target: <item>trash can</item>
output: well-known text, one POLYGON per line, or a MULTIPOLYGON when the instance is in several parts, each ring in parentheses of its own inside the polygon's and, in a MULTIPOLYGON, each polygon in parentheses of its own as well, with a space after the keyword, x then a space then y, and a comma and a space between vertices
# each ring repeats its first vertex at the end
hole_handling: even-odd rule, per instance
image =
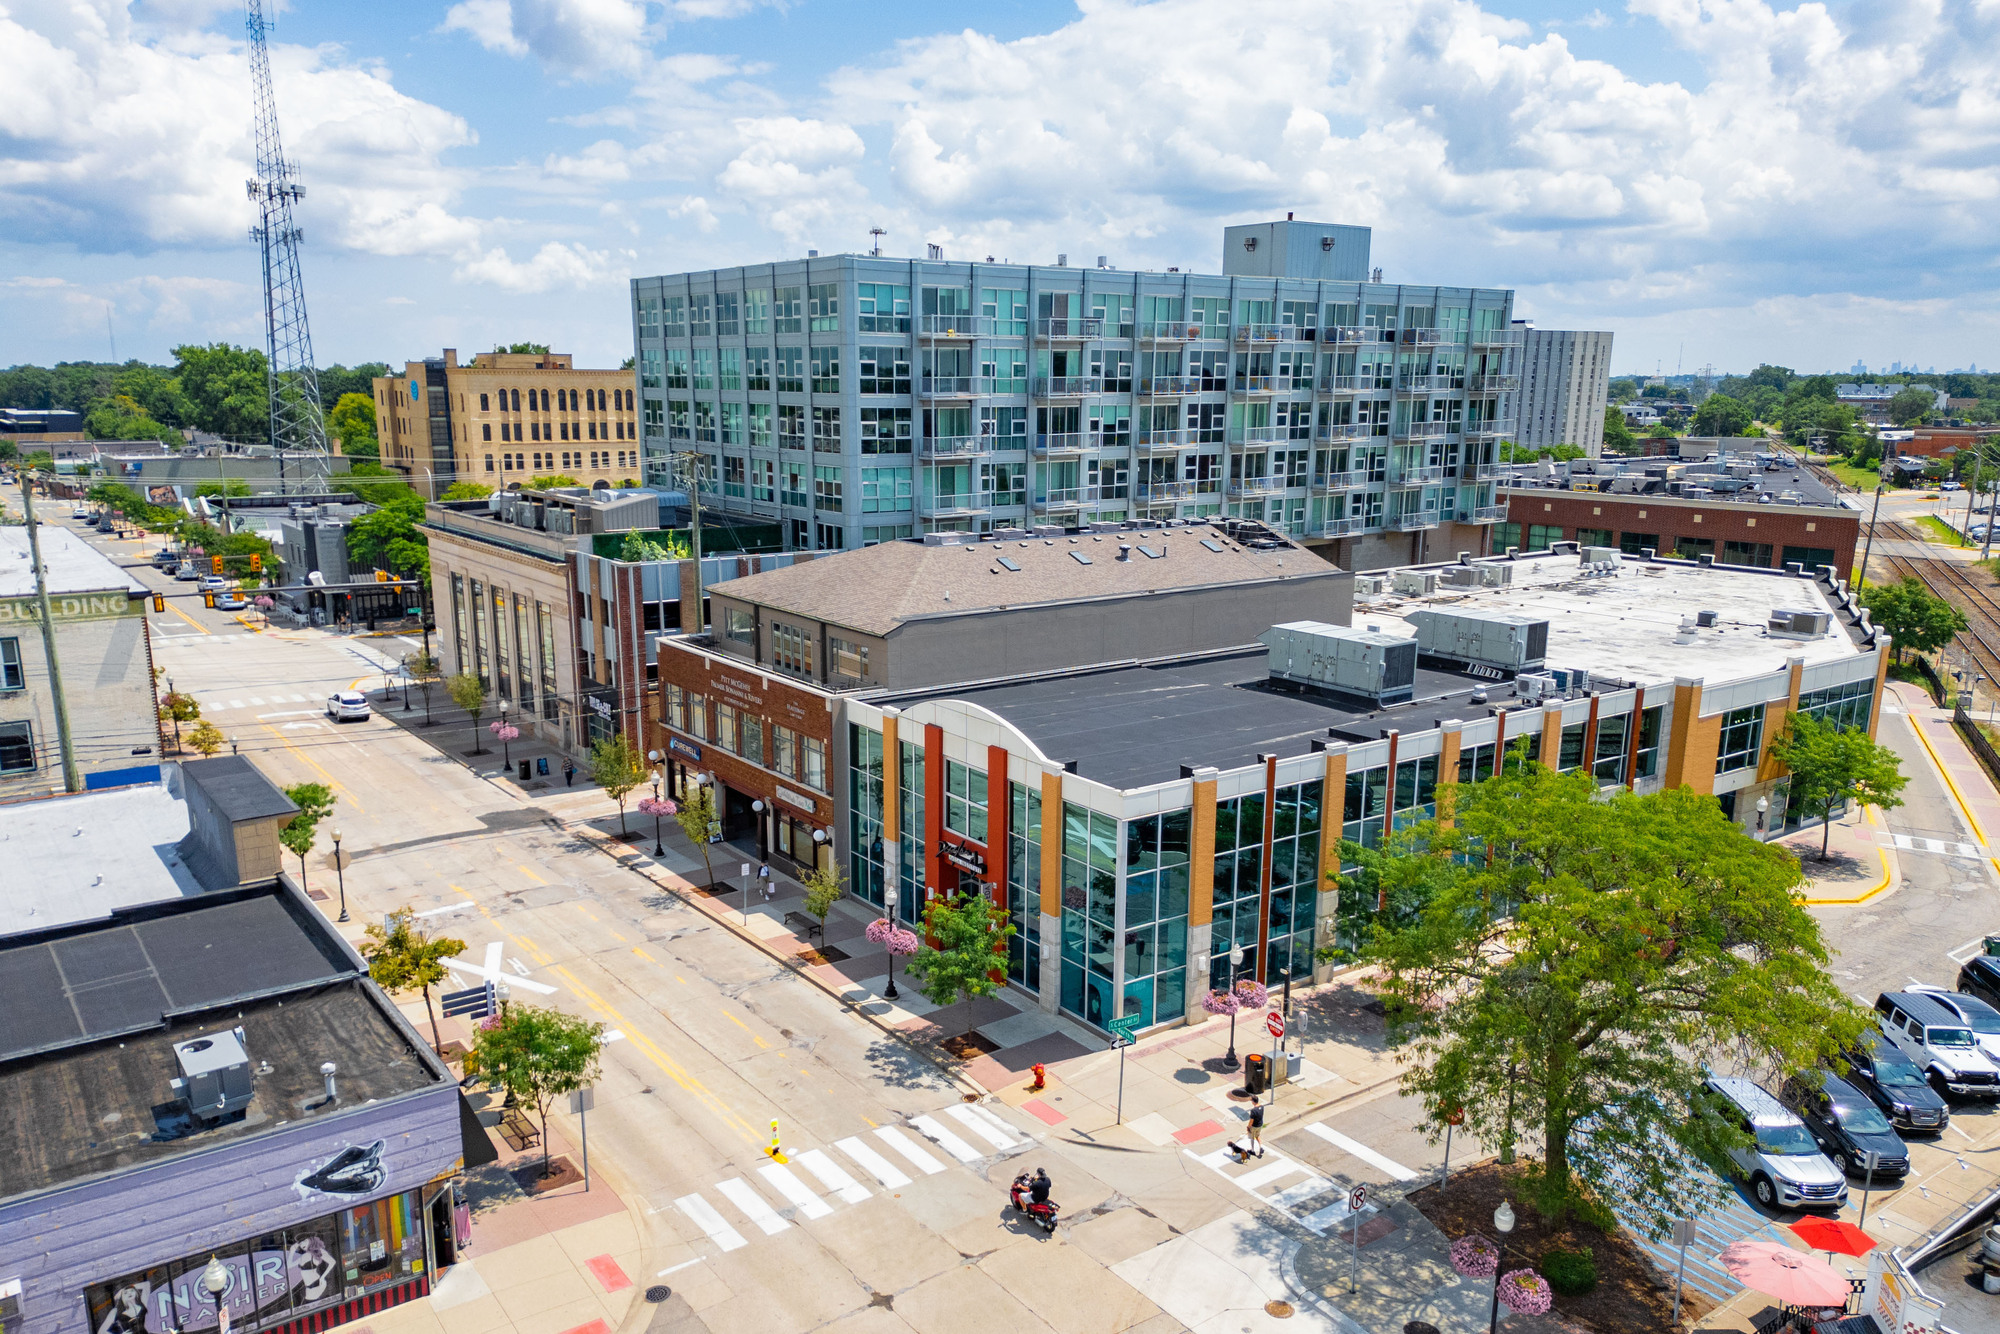
POLYGON ((2000 935, 1989 935, 1984 938, 1984 952, 1990 956, 2000 956, 2000 935))
POLYGON ((1286 1054, 1283 1059, 1283 1082, 1290 1082, 1298 1079, 1302 1072, 1303 1054, 1294 1052, 1286 1054))
POLYGON ((524 758, 522 761, 518 762, 518 771, 519 781, 525 784, 530 778, 531 765, 529 760, 524 758))
POLYGON ((1262 1053, 1250 1053, 1244 1059, 1245 1081, 1245 1092, 1253 1096, 1265 1093, 1269 1088, 1267 1072, 1267 1059, 1262 1053))

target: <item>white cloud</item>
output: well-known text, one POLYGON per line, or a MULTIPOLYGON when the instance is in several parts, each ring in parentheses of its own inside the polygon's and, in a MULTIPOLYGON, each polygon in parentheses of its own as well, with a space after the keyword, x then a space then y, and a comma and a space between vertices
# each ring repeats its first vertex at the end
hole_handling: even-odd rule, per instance
POLYGON ((441 27, 447 31, 464 31, 488 49, 516 57, 534 56, 544 67, 565 78, 594 79, 610 75, 635 73, 646 59, 647 5, 644 0, 461 0, 449 10, 441 27))
POLYGON ((516 294, 543 293, 558 288, 583 288, 602 284, 619 275, 612 273, 610 254, 560 242, 547 242, 527 262, 514 261, 503 248, 493 248, 458 265, 456 276, 463 280, 486 283, 516 294))

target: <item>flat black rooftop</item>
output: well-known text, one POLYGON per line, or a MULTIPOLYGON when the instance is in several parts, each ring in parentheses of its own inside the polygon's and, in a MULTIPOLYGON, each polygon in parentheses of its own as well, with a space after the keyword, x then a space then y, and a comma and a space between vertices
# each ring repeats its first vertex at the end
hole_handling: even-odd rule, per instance
POLYGON ((0 1064, 0 1103, 16 1111, 0 1120, 0 1200, 254 1137, 288 1124, 331 1117, 433 1085, 442 1077, 360 978, 350 978, 304 991, 215 1008, 143 1034, 97 1041, 0 1064), (191 1122, 168 1085, 180 1072, 172 1045, 196 1037, 240 1027, 255 1076, 253 1097, 247 1109, 209 1128, 191 1122), (337 1064, 337 1102, 327 1104, 319 1066, 328 1060, 337 1064))
POLYGON ((1311 752, 1313 740, 1372 741, 1390 726, 1408 731, 1433 726, 1436 719, 1484 717, 1490 705, 1472 703, 1472 692, 1495 684, 1464 675, 1418 667, 1413 702, 1384 708, 1270 681, 1266 648, 1252 646, 1199 659, 1134 665, 985 687, 943 688, 870 700, 905 707, 929 699, 960 699, 989 709, 1026 734, 1049 758, 1076 762, 1079 775, 1124 790, 1177 779, 1182 765, 1231 769, 1251 764, 1263 753, 1287 758, 1311 752))
POLYGON ((221 756, 185 762, 181 766, 184 777, 208 795, 223 816, 233 822, 280 815, 295 815, 299 809, 282 791, 244 756, 221 756))
POLYGON ((107 926, 102 920, 0 939, 0 1061, 26 1053, 165 1025, 173 1015, 286 988, 304 987, 355 974, 360 971, 318 915, 277 884, 119 909, 107 926))

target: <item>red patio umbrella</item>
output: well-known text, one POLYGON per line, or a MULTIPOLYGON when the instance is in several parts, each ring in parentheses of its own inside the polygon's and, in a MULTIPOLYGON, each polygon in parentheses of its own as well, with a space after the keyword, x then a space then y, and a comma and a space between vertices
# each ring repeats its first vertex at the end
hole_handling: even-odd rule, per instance
POLYGON ((1790 1225, 1792 1231, 1814 1249, 1856 1257, 1864 1256, 1878 1245, 1863 1229, 1843 1220, 1823 1218, 1810 1218, 1790 1225))

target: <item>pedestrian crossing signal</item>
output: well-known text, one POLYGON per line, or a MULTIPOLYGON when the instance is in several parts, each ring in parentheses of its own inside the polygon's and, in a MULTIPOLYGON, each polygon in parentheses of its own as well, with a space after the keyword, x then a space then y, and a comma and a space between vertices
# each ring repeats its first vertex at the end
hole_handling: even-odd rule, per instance
POLYGON ((224 557, 217 555, 211 558, 213 572, 219 574, 223 572, 224 566, 224 557))

